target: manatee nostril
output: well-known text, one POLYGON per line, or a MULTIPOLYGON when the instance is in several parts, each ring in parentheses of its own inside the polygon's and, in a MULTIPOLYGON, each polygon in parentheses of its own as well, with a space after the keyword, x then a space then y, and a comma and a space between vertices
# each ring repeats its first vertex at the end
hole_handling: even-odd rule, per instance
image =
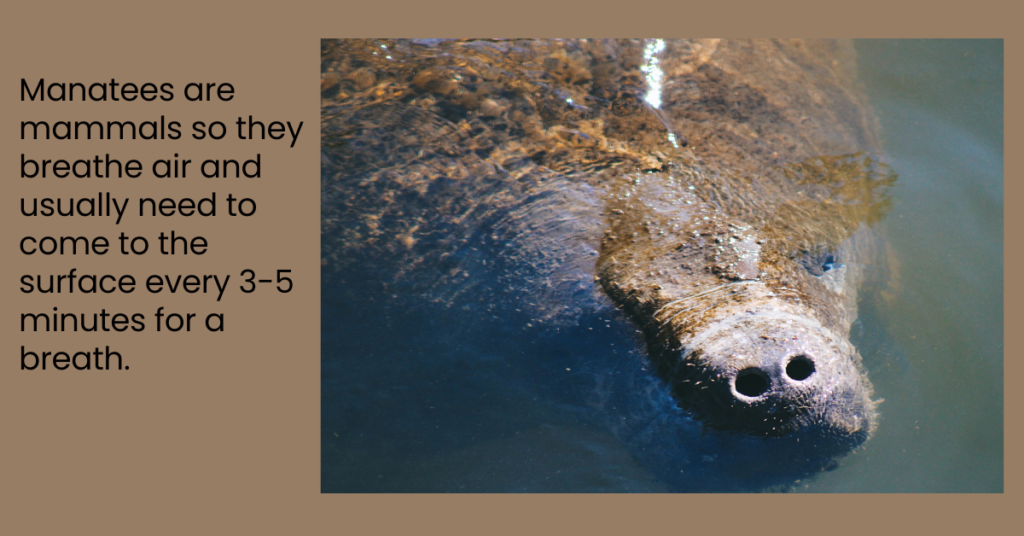
POLYGON ((748 397, 757 397, 768 391, 770 386, 770 381, 768 375, 759 368, 748 368, 740 371, 736 376, 735 381, 735 388, 737 392, 748 397))
POLYGON ((815 369, 814 363, 806 355, 797 355, 792 358, 787 365, 785 371, 787 376, 796 381, 802 381, 808 378, 814 373, 815 369))

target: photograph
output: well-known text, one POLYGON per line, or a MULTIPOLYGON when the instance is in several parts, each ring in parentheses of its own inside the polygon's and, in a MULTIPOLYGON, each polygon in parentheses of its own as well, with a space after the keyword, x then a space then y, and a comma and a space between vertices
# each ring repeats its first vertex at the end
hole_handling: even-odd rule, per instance
POLYGON ((321 224, 320 488, 322 493, 1002 493, 1004 489, 1003 299, 1003 39, 813 39, 621 38, 569 39, 381 38, 320 40, 321 224))

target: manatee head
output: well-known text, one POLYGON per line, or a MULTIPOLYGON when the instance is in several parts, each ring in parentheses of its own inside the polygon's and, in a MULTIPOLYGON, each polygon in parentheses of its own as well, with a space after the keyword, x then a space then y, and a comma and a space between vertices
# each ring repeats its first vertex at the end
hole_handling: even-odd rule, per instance
POLYGON ((795 434, 846 449, 859 445, 869 437, 876 424, 877 417, 870 384, 860 366, 860 357, 847 339, 836 335, 810 315, 794 314, 790 307, 766 306, 733 314, 709 323, 684 344, 671 382, 676 396, 699 415, 712 428, 745 432, 753 435, 775 437, 795 434))

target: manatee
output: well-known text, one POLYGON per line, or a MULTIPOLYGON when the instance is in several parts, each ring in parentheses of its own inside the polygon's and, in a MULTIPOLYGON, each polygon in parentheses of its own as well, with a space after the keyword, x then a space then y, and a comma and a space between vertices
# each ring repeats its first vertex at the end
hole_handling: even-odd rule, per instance
POLYGON ((684 490, 750 490, 782 486, 828 467, 871 437, 879 418, 862 358, 849 339, 859 295, 878 282, 873 269, 886 250, 872 226, 885 216, 895 176, 879 155, 879 127, 856 79, 856 56, 846 41, 685 39, 577 40, 331 40, 322 42, 322 267, 356 304, 371 294, 410 298, 501 322, 515 314, 527 315, 527 325, 569 330, 601 319, 626 327, 643 361, 628 381, 595 389, 591 402, 609 413, 608 426, 662 477, 684 490))

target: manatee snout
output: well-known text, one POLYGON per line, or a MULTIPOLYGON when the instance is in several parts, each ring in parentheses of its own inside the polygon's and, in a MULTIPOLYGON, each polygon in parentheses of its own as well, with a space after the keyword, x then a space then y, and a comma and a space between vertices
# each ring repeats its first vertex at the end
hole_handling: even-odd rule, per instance
POLYGON ((843 338, 836 336, 811 318, 769 311, 764 313, 738 315, 720 322, 694 337, 683 359, 690 374, 677 383, 679 396, 689 397, 711 426, 766 436, 781 436, 795 432, 848 445, 861 443, 869 437, 875 425, 876 417, 870 384, 858 365, 859 359, 854 348, 843 338))

